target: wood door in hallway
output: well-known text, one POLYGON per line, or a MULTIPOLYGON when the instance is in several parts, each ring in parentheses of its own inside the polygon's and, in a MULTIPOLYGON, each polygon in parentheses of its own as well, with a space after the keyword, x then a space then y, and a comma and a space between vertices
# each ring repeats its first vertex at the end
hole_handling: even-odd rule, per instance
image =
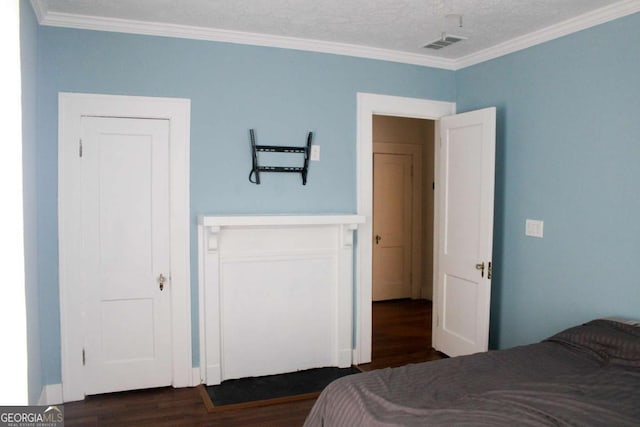
POLYGON ((372 299, 376 301, 411 297, 412 239, 411 233, 412 225, 412 156, 405 154, 374 153, 373 212, 373 233, 374 237, 373 248, 373 270, 372 299))

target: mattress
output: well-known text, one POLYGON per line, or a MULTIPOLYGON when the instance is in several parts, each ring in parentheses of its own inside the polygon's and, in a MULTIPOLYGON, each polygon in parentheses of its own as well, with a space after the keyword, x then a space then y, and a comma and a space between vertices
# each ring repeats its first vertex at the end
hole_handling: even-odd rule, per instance
POLYGON ((630 323, 606 319, 597 320, 565 330, 539 343, 515 348, 373 371, 342 378, 326 387, 316 402, 305 423, 305 427, 356 426, 539 426, 543 425, 566 426, 640 426, 640 327, 630 323))

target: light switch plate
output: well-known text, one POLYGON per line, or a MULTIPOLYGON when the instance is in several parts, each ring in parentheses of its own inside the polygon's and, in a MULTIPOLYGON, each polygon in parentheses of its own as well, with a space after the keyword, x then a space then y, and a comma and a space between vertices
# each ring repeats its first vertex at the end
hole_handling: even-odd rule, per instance
POLYGON ((544 221, 539 220, 526 219, 525 230, 525 235, 528 236, 542 238, 543 236, 543 231, 544 221))
POLYGON ((311 145, 310 160, 315 161, 319 161, 320 159, 320 146, 318 145, 311 145))

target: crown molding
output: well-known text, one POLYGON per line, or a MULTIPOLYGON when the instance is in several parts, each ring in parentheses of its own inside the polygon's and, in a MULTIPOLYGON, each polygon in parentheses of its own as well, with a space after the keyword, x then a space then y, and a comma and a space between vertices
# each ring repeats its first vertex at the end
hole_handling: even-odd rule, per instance
POLYGON ((584 14, 562 22, 525 35, 505 42, 487 49, 456 59, 455 64, 455 70, 464 68, 537 45, 586 29, 635 13, 640 12, 640 0, 626 0, 584 14))
POLYGON ((35 14, 38 21, 41 25, 47 14, 47 11, 46 4, 44 0, 31 0, 30 2, 35 14))
POLYGON ((393 50, 350 44, 246 32, 180 25, 62 13, 47 11, 46 0, 30 0, 40 25, 90 30, 116 32, 212 41, 298 50, 333 54, 402 63, 451 70, 458 70, 543 43, 631 14, 640 12, 640 0, 625 0, 590 12, 469 55, 453 59, 393 50))
MULTIPOLYGON (((182 25, 80 15, 52 12, 45 12, 39 20, 40 25, 90 30, 117 32, 212 41, 290 49, 325 53, 389 61, 409 64, 453 70, 455 66, 454 60, 406 52, 349 44, 255 33, 215 29, 182 25)), ((38 4, 40 0, 32 0, 32 4, 38 4)))

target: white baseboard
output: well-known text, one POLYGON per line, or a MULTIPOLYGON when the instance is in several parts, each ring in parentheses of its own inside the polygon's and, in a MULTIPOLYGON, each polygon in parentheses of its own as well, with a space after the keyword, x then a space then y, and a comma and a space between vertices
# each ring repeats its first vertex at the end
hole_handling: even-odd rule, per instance
POLYGON ((201 371, 199 367, 193 367, 192 370, 192 386, 196 386, 201 384, 202 383, 203 383, 201 376, 201 371))
MULTIPOLYGON (((49 384, 43 386, 38 400, 38 405, 57 405, 63 403, 62 388, 62 384, 49 384)), ((192 380, 191 385, 196 386, 202 383, 199 366, 192 368, 192 380)))
POLYGON ((62 384, 49 384, 43 386, 41 392, 40 396, 38 400, 38 405, 57 405, 63 403, 62 390, 62 384))

